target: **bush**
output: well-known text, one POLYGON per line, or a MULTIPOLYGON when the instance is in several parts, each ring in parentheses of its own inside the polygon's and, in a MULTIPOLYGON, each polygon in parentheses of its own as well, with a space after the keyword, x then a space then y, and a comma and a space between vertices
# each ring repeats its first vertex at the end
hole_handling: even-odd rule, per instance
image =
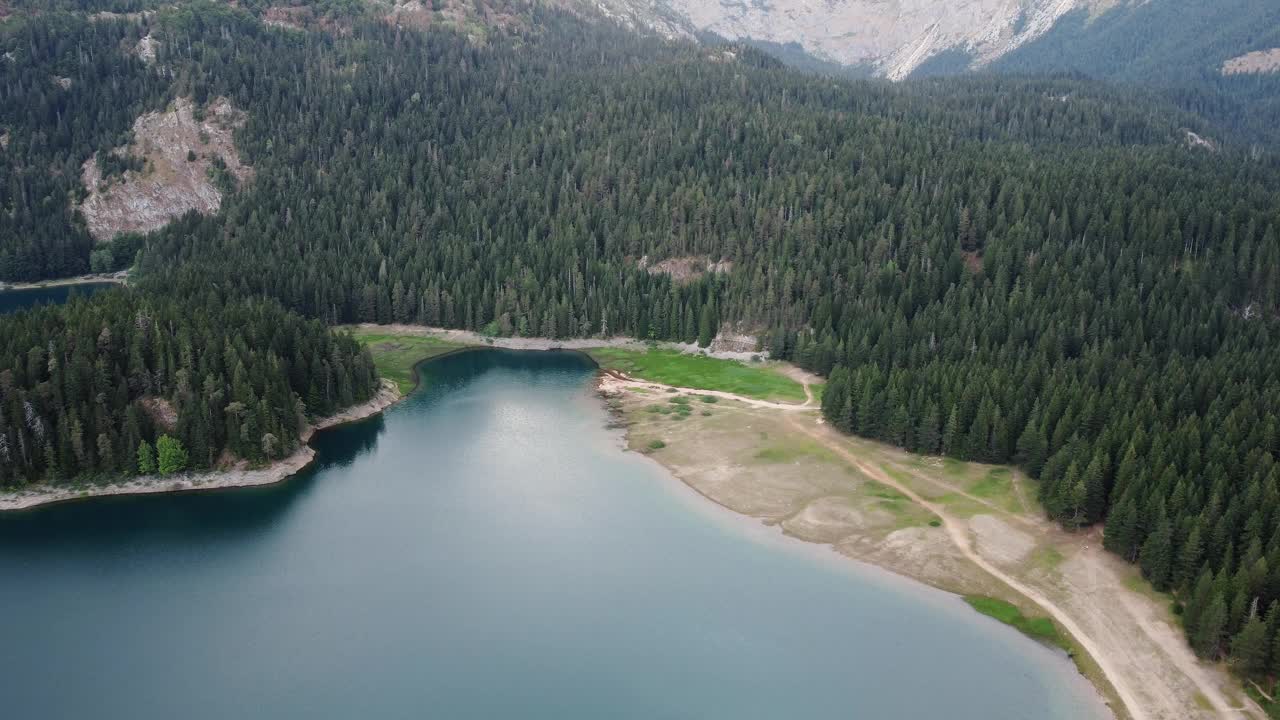
POLYGON ((665 442, 659 439, 655 439, 648 444, 649 449, 654 450, 661 449, 667 446, 666 445, 665 442))
POLYGON ((161 475, 167 475, 182 471, 186 468, 189 458, 186 450, 180 441, 167 435, 162 435, 156 442, 158 461, 158 470, 161 475))

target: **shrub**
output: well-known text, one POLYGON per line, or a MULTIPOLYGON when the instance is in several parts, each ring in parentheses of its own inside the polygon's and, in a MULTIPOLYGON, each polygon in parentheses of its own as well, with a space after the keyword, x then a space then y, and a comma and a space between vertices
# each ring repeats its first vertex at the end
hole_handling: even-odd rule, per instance
POLYGON ((188 461, 188 454, 181 441, 163 434, 156 442, 158 461, 158 470, 161 475, 167 475, 182 471, 186 468, 188 461))

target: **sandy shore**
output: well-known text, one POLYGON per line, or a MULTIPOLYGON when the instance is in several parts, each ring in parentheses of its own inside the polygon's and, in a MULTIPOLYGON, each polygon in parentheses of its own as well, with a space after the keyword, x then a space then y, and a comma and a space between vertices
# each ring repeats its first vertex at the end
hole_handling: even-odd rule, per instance
POLYGON ((1050 617, 1075 649, 1078 668, 1094 683, 1119 720, 1199 720, 1265 717, 1221 665, 1198 662, 1182 635, 1165 597, 1146 589, 1137 569, 1102 549, 1100 531, 1068 533, 1047 519, 1035 503, 1030 481, 1007 469, 910 455, 906 451, 837 433, 812 412, 782 412, 746 397, 725 397, 685 414, 654 412, 674 391, 692 399, 703 393, 601 373, 597 387, 625 428, 626 445, 662 465, 672 476, 712 503, 780 530, 784 534, 948 592, 1007 599, 1031 616, 1050 617))
POLYGON ((127 284, 127 271, 105 274, 88 274, 79 276, 32 282, 8 283, 0 283, 0 291, 26 290, 85 284, 112 283, 123 285, 127 284))
MULTIPOLYGON (((488 337, 472 331, 403 324, 381 324, 366 323, 353 326, 365 331, 386 333, 392 335, 405 335, 431 337, 462 345, 518 350, 582 350, 604 347, 643 351, 648 349, 651 344, 631 337, 615 336, 609 337, 558 339, 535 337, 488 337)), ((710 357, 747 362, 755 358, 768 360, 768 351, 748 352, 728 350, 714 350, 700 347, 695 343, 680 343, 664 341, 652 344, 661 349, 673 350, 688 354, 704 354, 710 357)))
POLYGON ((306 428, 301 435, 302 446, 289 456, 262 468, 247 468, 166 476, 150 475, 108 484, 76 486, 31 486, 18 491, 0 494, 0 512, 28 509, 43 505, 95 497, 209 490, 268 485, 283 481, 299 472, 313 461, 316 452, 307 444, 316 431, 367 418, 381 412, 402 398, 395 384, 384 380, 382 387, 372 400, 320 420, 306 428))

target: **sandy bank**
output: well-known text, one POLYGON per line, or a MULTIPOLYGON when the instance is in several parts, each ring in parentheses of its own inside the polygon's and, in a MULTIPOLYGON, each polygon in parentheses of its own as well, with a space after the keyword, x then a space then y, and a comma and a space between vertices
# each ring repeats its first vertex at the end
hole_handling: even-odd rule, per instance
POLYGON ((154 475, 137 477, 123 481, 99 485, 67 486, 35 485, 17 491, 0 494, 0 512, 22 510, 44 505, 92 497, 210 490, 275 484, 292 476, 310 464, 316 452, 307 444, 316 431, 374 416, 402 398, 395 384, 384 380, 382 387, 372 400, 320 420, 306 428, 301 435, 302 446, 289 456, 262 468, 246 468, 165 476, 154 475))
MULTIPOLYGON (((518 350, 582 350, 607 347, 641 351, 647 350, 651 343, 634 338, 619 336, 607 337, 554 339, 538 337, 488 337, 472 331, 403 324, 381 324, 366 323, 353 326, 365 331, 399 335, 430 337, 462 345, 518 350)), ((695 343, 681 343, 665 341, 652 344, 659 349, 673 350, 688 354, 703 354, 714 358, 748 362, 754 358, 768 359, 768 351, 746 352, 724 350, 716 351, 700 347, 695 343)))
POLYGON ((1050 617, 1078 652, 1076 660, 1120 720, 1204 720, 1227 717, 1264 717, 1221 666, 1198 662, 1185 641, 1165 597, 1146 591, 1137 569, 1102 549, 1100 531, 1069 533, 1046 519, 1026 485, 1032 482, 1009 469, 916 456, 888 446, 839 434, 812 412, 782 412, 738 396, 711 404, 691 403, 692 412, 664 412, 671 389, 692 398, 700 393, 605 374, 601 374, 597 387, 626 429, 626 444, 662 465, 671 475, 714 504, 780 529, 782 533, 952 593, 996 597, 1013 603, 1032 616, 1050 617))
POLYGON ((88 274, 79 276, 31 282, 8 283, 0 282, 0 291, 41 289, 54 287, 87 284, 112 283, 123 285, 127 284, 128 271, 121 271, 116 273, 88 274))

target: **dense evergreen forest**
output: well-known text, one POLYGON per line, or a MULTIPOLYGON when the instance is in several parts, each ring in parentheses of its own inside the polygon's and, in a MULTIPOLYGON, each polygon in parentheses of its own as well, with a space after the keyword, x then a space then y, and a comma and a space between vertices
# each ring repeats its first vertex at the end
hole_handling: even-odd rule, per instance
POLYGON ((366 355, 316 322, 408 322, 549 337, 616 334, 705 342, 724 325, 756 332, 774 354, 829 376, 823 411, 837 427, 922 452, 1019 465, 1039 479, 1047 511, 1070 527, 1105 521, 1107 547, 1140 565, 1155 585, 1178 593, 1192 642, 1205 657, 1234 652, 1249 673, 1280 666, 1280 472, 1274 460, 1280 449, 1280 167, 1215 124, 1158 98, 1075 78, 981 77, 892 84, 802 76, 755 50, 670 44, 531 6, 532 21, 480 43, 452 33, 406 31, 355 13, 334 33, 265 27, 252 10, 187 3, 141 20, 98 20, 54 12, 7 22, 0 37, 17 62, 0 63, 0 123, 11 139, 0 159, 0 276, 13 279, 80 271, 92 244, 71 208, 80 162, 125 140, 135 115, 183 96, 202 104, 224 96, 248 114, 236 144, 256 175, 213 216, 190 215, 135 243, 137 289, 0 321, 7 451, 24 460, 7 480, 127 466, 131 447, 158 434, 141 401, 153 395, 173 400, 192 463, 213 463, 224 445, 243 458, 275 456, 296 444, 298 412, 317 413, 367 396, 375 380, 366 355), (676 257, 726 261, 727 271, 679 281, 644 268, 676 257), (149 31, 162 42, 152 67, 122 51, 149 31), (1188 145, 1187 130, 1222 141, 1218 152, 1188 145), (73 78, 70 92, 48 82, 51 75, 73 78))
POLYGON ((89 474, 109 476, 161 470, 200 469, 241 459, 262 462, 283 457, 295 450, 307 417, 324 415, 371 397, 377 381, 370 357, 350 335, 332 333, 322 324, 283 310, 277 303, 261 300, 223 301, 206 295, 180 299, 116 289, 60 306, 22 313, 0 322, 0 486, 89 474), (164 467, 164 437, 186 457, 181 467, 164 467))

